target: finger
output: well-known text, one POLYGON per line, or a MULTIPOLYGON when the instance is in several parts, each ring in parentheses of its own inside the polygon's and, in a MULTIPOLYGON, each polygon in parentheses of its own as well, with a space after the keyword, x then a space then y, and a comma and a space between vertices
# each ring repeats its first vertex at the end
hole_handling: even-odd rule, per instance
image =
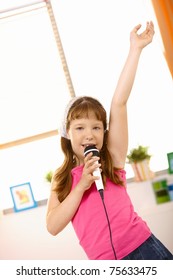
POLYGON ((149 23, 150 27, 152 27, 154 30, 154 24, 151 20, 149 23))
POLYGON ((148 22, 147 23, 147 28, 146 26, 147 31, 155 32, 154 31, 154 25, 152 21, 148 22))
POLYGON ((100 157, 98 157, 94 156, 93 158, 92 154, 89 158, 89 156, 84 159, 84 162, 87 168, 91 166, 99 161, 100 157))
POLYGON ((141 24, 138 24, 137 27, 136 25, 132 31, 136 33, 137 33, 137 31, 141 28, 141 24))
POLYGON ((91 151, 89 154, 88 154, 84 157, 84 161, 85 163, 90 159, 91 159, 93 154, 92 153, 91 151))

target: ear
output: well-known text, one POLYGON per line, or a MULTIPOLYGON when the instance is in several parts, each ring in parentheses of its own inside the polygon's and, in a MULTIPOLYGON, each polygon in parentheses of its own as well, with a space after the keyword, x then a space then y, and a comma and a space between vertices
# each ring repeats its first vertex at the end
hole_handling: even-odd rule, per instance
POLYGON ((68 130, 66 134, 67 135, 67 139, 70 140, 70 136, 68 130))

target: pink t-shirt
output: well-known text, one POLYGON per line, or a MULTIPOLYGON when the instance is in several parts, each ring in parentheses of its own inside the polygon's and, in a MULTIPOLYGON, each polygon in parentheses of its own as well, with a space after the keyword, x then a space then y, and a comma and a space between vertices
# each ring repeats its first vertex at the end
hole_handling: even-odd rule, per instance
MULTIPOLYGON (((134 210, 133 206, 125 187, 116 185, 107 179, 104 191, 104 199, 110 223, 114 248, 116 253, 117 259, 121 259, 133 251, 147 239, 151 234, 151 232, 146 223, 146 222, 141 219, 134 210)), ((78 237, 80 245, 81 245, 90 260, 111 260, 115 258, 111 245, 109 229, 104 208, 103 203, 94 183, 89 190, 87 190, 84 194, 79 207, 72 220, 73 227, 78 237)), ((75 188, 81 177, 83 166, 77 166, 72 171, 72 179, 73 177, 72 189, 75 188)), ((126 181, 126 171, 122 170, 118 172, 125 183, 126 181)))

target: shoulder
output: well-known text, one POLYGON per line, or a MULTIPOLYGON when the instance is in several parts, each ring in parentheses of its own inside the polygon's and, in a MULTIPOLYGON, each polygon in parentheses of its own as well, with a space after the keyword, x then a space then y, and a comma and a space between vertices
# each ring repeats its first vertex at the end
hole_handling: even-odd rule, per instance
POLYGON ((119 176, 117 177, 121 178, 119 179, 122 180, 124 186, 126 186, 126 171, 124 169, 120 169, 114 172, 119 176))
POLYGON ((125 179, 126 179, 126 173, 125 169, 118 169, 116 172, 118 175, 125 179))

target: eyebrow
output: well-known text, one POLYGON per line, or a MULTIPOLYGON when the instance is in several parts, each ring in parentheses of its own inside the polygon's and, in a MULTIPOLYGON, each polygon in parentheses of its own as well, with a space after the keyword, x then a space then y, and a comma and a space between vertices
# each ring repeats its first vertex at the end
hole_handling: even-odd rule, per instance
MULTIPOLYGON (((102 126, 103 125, 102 121, 97 121, 95 122, 94 122, 90 125, 95 126, 102 126)), ((78 122, 73 125, 75 126, 83 126, 87 124, 84 122, 78 122)))

